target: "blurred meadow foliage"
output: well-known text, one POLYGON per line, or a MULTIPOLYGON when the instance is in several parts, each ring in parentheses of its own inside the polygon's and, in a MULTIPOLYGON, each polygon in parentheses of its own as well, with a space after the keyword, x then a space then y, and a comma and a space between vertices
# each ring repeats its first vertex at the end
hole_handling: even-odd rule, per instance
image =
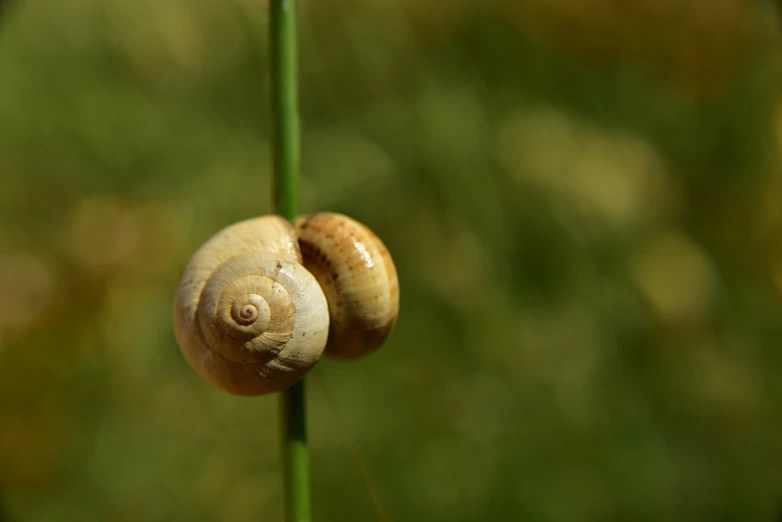
MULTIPOLYGON (((782 163, 782 82, 778 29, 768 8, 748 0, 373 0, 301 0, 302 211, 332 210, 350 214, 376 230, 393 254, 400 274, 402 307, 399 324, 388 345, 371 358, 350 364, 323 360, 308 379, 315 521, 375 521, 369 488, 376 488, 394 521, 771 521, 782 495, 782 163), (354 436, 376 484, 363 480, 342 429, 354 436)), ((265 4, 249 0, 72 0, 60 2, 11 1, 0 12, 0 515, 3 521, 273 521, 281 518, 276 399, 236 399, 209 387, 187 366, 174 341, 171 319, 173 293, 188 257, 212 232, 236 220, 270 212, 270 166, 265 4)))

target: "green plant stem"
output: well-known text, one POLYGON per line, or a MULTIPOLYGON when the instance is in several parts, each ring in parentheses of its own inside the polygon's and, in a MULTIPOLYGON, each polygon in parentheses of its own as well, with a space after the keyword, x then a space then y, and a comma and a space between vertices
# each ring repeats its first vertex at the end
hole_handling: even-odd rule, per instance
MULTIPOLYGON (((273 150, 273 205, 276 213, 291 221, 296 217, 299 168, 299 126, 297 80, 296 9, 296 0, 269 0, 270 28, 272 130, 273 150)), ((283 475, 284 509, 286 522, 310 522, 310 487, 309 458, 306 435, 306 421, 305 388, 303 380, 280 394, 279 410, 280 414, 281 453, 283 475)))
POLYGON ((299 128, 297 70, 296 16, 296 0, 269 0, 270 10, 271 87, 272 101, 273 131, 272 135, 274 164, 273 187, 275 212, 292 221, 298 213, 297 207, 299 166, 299 128))
POLYGON ((305 414, 305 389, 303 379, 280 394, 280 415, 282 446, 282 454, 285 522, 310 522, 310 490, 309 457, 306 437, 305 414))

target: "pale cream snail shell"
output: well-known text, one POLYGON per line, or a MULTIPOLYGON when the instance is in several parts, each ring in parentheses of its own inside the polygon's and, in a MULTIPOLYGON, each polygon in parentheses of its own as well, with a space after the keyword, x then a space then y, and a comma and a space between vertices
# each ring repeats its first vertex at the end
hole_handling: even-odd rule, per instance
POLYGON ((214 385, 236 395, 260 395, 280 391, 301 379, 319 359, 323 352, 336 358, 356 358, 373 352, 383 343, 397 321, 399 292, 396 271, 386 248, 372 232, 356 221, 338 214, 325 213, 299 217, 295 228, 280 216, 265 216, 240 222, 218 232, 194 254, 184 272, 175 299, 175 333, 183 354, 196 372, 214 385))

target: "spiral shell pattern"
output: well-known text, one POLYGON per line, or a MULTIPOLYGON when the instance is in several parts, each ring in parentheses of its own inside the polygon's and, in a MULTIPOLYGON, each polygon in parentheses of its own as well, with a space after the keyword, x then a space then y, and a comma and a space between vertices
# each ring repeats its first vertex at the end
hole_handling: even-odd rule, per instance
POLYGON ((288 222, 278 216, 265 216, 234 224, 217 233, 194 254, 182 278, 175 300, 175 328, 178 341, 187 360, 200 375, 213 384, 235 395, 261 395, 279 391, 300 380, 319 359, 326 345, 329 326, 328 306, 323 292, 313 275, 300 264, 301 257, 294 231, 288 222))

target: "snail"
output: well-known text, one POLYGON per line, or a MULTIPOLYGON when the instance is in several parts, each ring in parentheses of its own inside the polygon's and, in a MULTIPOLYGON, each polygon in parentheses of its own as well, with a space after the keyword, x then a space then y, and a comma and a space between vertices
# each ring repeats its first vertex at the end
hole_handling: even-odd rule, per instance
POLYGON ((186 359, 198 374, 217 387, 235 395, 262 395, 280 391, 299 381, 324 354, 342 360, 356 359, 373 353, 385 342, 396 324, 399 307, 399 289, 396 269, 388 251, 380 239, 364 225, 344 215, 333 213, 318 213, 299 217, 292 224, 280 216, 270 215, 248 219, 221 229, 194 253, 183 273, 174 301, 174 324, 177 341, 186 359))

